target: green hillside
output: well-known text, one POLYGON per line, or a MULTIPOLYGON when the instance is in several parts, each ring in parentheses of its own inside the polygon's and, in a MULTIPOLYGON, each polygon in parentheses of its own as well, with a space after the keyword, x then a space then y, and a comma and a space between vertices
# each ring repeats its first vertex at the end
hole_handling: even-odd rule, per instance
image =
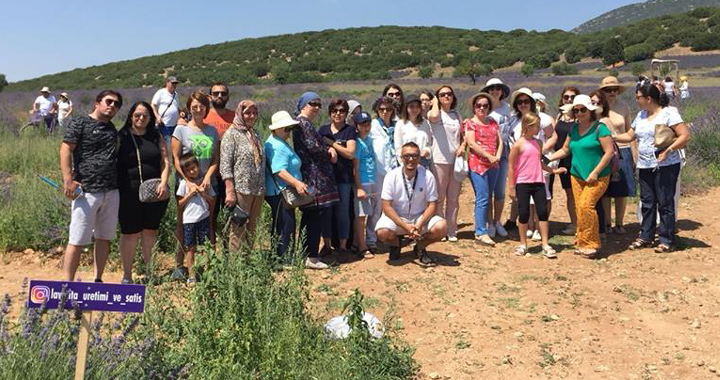
POLYGON ((720 8, 703 8, 682 14, 655 18, 599 32, 580 35, 559 30, 540 32, 519 29, 508 32, 455 29, 442 27, 406 27, 388 26, 342 29, 249 39, 204 46, 165 54, 74 70, 9 84, 6 91, 36 90, 44 85, 62 89, 98 88, 102 87, 125 88, 163 85, 165 75, 175 75, 185 85, 206 85, 215 81, 223 81, 230 84, 291 83, 373 79, 388 79, 392 71, 420 67, 425 74, 432 74, 439 67, 461 68, 455 74, 464 76, 469 69, 486 73, 522 61, 537 69, 550 67, 564 52, 567 63, 574 63, 585 57, 602 58, 607 65, 622 61, 639 61, 652 57, 656 51, 666 49, 677 43, 700 51, 720 48, 720 8))
POLYGON ((572 31, 578 33, 590 33, 605 30, 613 27, 627 25, 631 23, 650 18, 681 13, 704 7, 720 6, 720 0, 650 0, 643 2, 624 6, 605 13, 576 27, 572 31))

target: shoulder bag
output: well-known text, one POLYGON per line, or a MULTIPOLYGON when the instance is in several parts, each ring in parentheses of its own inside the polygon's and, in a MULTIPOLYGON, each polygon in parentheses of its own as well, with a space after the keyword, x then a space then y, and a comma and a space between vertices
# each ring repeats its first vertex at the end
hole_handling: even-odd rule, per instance
POLYGON ((169 197, 169 189, 166 184, 166 191, 164 197, 160 198, 157 189, 161 182, 161 178, 155 178, 147 180, 148 181, 143 180, 141 160, 139 148, 135 140, 134 134, 130 131, 128 131, 135 147, 136 151, 140 181, 139 192, 138 194, 140 202, 145 203, 152 203, 167 200, 169 197))
POLYGON ((666 149, 676 141, 678 137, 674 129, 666 124, 656 124, 654 130, 654 145, 657 150, 662 151, 666 149))
POLYGON ((309 194, 301 195, 291 186, 287 186, 281 189, 276 180, 274 175, 271 170, 268 162, 266 160, 266 165, 268 169, 270 175, 276 187, 280 189, 280 193, 282 200, 284 206, 289 209, 293 209, 309 205, 315 202, 315 197, 309 194))
MULTIPOLYGON (((620 169, 620 159, 622 159, 617 143, 611 138, 612 145, 613 149, 613 152, 610 164, 611 168, 611 179, 614 181, 620 180, 618 176, 616 176, 620 169)), ((600 123, 596 124, 596 129, 595 134, 599 142, 599 124, 600 123)))

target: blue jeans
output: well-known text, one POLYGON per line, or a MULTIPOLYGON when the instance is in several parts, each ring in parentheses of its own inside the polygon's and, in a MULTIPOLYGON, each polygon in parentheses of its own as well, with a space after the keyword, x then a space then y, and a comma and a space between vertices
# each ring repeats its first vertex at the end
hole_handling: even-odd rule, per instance
POLYGON ((497 178, 495 182, 494 186, 491 186, 491 191, 490 196, 496 200, 504 200, 506 191, 506 183, 508 172, 508 157, 503 156, 499 162, 499 167, 492 170, 497 170, 497 178))
MULTIPOLYGON (((353 184, 345 183, 338 183, 338 188, 340 199, 338 203, 333 204, 332 208, 332 212, 334 216, 334 219, 337 224, 337 231, 338 235, 337 238, 345 240, 349 238, 350 230, 353 221, 350 218, 350 207, 353 203, 352 201, 354 185, 353 184)), ((330 237, 330 231, 327 231, 329 234, 322 237, 330 237)))
POLYGON ((648 242, 653 242, 656 228, 656 213, 659 212, 660 222, 658 228, 658 232, 660 243, 664 244, 671 245, 675 242, 675 236, 674 232, 676 222, 674 198, 680 170, 680 163, 653 169, 639 169, 639 180, 642 218, 640 238, 648 242))
POLYGON ((489 208, 490 190, 494 188, 497 182, 499 169, 497 168, 491 168, 481 175, 471 170, 470 173, 470 177, 475 194, 475 236, 487 235, 487 213, 489 208))
POLYGON ((272 224, 272 229, 273 233, 278 240, 277 243, 277 254, 278 258, 282 258, 290 247, 291 242, 294 237, 296 224, 295 215, 295 210, 284 207, 282 203, 282 196, 277 195, 275 196, 266 196, 265 199, 271 208, 272 224))

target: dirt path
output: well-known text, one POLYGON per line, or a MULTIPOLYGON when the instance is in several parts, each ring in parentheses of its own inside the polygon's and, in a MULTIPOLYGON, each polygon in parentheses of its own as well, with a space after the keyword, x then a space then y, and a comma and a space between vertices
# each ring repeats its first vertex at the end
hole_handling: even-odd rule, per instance
MULTIPOLYGON (((608 258, 592 261, 572 255, 569 236, 555 236, 551 241, 559 249, 559 258, 553 261, 539 257, 516 257, 511 252, 517 243, 516 234, 493 249, 477 247, 472 238, 472 191, 466 182, 461 199, 461 240, 456 243, 438 243, 429 250, 440 260, 436 267, 424 268, 409 259, 398 265, 387 265, 386 254, 367 260, 345 264, 326 272, 311 272, 313 303, 320 315, 337 315, 345 298, 356 287, 365 293, 367 310, 383 317, 392 316, 400 336, 417 348, 415 356, 422 366, 420 379, 705 379, 720 377, 719 335, 720 331, 720 278, 715 247, 720 245, 720 189, 713 190, 705 196, 681 199, 680 245, 682 250, 669 254, 656 254, 652 250, 628 251, 623 250, 638 231, 634 207, 628 208, 627 235, 610 235, 607 246, 608 258)), ((18 299, 23 278, 60 278, 58 259, 41 260, 31 255, 5 255, 0 265, 0 293, 9 293, 18 299)), ((561 193, 554 202, 552 220, 567 221, 561 193)), ((107 280, 120 279, 119 269, 113 268, 107 280)), ((80 276, 89 280, 93 275, 86 266, 80 276)), ((564 225, 555 222, 551 227, 556 234, 564 225)))

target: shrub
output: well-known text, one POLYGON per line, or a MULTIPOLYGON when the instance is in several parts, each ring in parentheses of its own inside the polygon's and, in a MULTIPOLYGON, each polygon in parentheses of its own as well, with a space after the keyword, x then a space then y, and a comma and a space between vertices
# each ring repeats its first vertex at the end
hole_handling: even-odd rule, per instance
POLYGON ((560 62, 552 65, 551 68, 551 72, 556 76, 573 75, 578 73, 578 69, 574 66, 565 62, 560 62))
POLYGON ((646 67, 642 63, 636 62, 637 63, 633 63, 630 67, 632 75, 637 77, 647 71, 646 67))
POLYGON ((434 72, 434 68, 431 66, 424 66, 419 69, 419 73, 418 74, 421 78, 426 79, 431 78, 434 72))
POLYGON ((521 73, 526 77, 529 77, 534 75, 535 71, 535 67, 531 64, 527 63, 525 65, 524 63, 521 69, 521 73))
POLYGON ((619 71, 616 69, 610 69, 608 72, 608 76, 620 77, 619 76, 619 71))
POLYGON ((652 58, 654 56, 655 50, 653 46, 649 44, 645 43, 639 43, 641 44, 632 45, 625 48, 624 51, 625 58, 627 62, 634 62, 641 61, 652 58))

